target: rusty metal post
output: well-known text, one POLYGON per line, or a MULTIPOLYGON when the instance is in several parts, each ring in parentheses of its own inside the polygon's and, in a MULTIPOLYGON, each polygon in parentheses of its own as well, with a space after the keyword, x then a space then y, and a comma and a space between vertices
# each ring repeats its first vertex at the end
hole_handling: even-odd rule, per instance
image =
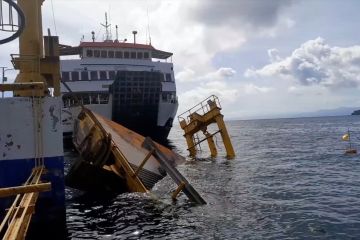
POLYGON ((206 137, 209 147, 211 153, 211 157, 216 157, 217 155, 217 151, 214 140, 213 139, 213 135, 209 134, 211 133, 205 132, 204 133, 204 134, 206 137))
POLYGON ((231 142, 230 137, 227 130, 226 126, 223 120, 223 115, 218 115, 215 119, 221 134, 227 154, 227 158, 231 159, 235 157, 235 153, 231 142))

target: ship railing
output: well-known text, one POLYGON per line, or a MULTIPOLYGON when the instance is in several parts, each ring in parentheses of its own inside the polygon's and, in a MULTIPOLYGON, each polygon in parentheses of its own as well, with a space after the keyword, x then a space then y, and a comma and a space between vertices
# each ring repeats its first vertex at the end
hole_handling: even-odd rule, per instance
POLYGON ((185 121, 187 125, 188 124, 191 122, 191 115, 195 113, 200 114, 198 115, 203 115, 210 111, 211 109, 209 102, 215 103, 217 107, 221 109, 221 105, 219 100, 217 96, 216 95, 212 95, 210 96, 191 108, 184 112, 179 115, 178 114, 178 119, 179 123, 183 121, 185 121))

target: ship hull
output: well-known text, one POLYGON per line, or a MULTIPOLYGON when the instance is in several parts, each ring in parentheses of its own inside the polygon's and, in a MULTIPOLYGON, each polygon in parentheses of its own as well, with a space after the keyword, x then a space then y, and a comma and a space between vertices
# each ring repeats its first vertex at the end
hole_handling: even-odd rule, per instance
POLYGON ((171 120, 171 124, 165 124, 165 126, 160 126, 157 124, 158 112, 158 106, 152 105, 145 105, 141 106, 120 106, 113 109, 113 121, 122 125, 136 132, 141 135, 145 136, 149 136, 153 139, 159 142, 163 143, 167 141, 167 138, 171 129, 172 122, 171 120))
MULTIPOLYGON (((41 182, 51 182, 51 191, 40 193, 37 201, 35 205, 35 211, 31 225, 32 226, 43 223, 50 226, 56 222, 58 228, 60 222, 65 223, 65 198, 64 175, 64 159, 62 137, 62 127, 60 123, 61 107, 61 99, 49 97, 37 98, 18 97, 0 99, 0 133, 0 188, 21 186, 26 182, 35 166, 39 166, 39 162, 43 162, 46 169, 44 174, 41 177, 41 182)), ((14 200, 14 196, 6 198, 0 198, 0 218, 4 215, 14 200)))

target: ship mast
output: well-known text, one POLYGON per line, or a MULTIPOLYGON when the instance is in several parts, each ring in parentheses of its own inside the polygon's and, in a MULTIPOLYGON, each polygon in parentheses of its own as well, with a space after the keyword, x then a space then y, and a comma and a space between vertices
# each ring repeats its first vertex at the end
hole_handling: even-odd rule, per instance
POLYGON ((107 13, 105 13, 105 24, 103 24, 101 23, 102 26, 105 27, 106 31, 105 40, 106 41, 112 40, 112 37, 109 29, 110 29, 111 24, 108 24, 107 13))

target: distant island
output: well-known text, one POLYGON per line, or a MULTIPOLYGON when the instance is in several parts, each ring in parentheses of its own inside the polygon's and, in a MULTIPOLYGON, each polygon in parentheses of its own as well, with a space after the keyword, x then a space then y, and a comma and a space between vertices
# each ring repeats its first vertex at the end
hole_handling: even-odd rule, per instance
POLYGON ((356 110, 354 111, 353 111, 351 115, 360 115, 360 110, 356 110))

